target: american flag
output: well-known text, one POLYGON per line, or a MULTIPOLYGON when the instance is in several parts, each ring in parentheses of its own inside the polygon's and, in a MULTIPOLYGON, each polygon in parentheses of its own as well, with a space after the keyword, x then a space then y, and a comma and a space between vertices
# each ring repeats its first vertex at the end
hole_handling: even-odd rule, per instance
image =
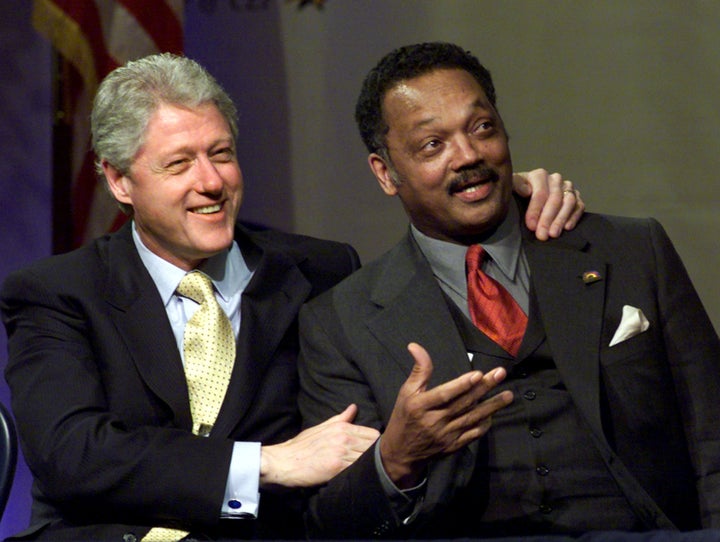
POLYGON ((63 61, 73 68, 61 70, 58 111, 72 136, 71 153, 66 158, 71 165, 69 173, 69 214, 72 231, 71 244, 77 246, 118 227, 125 219, 105 189, 97 180, 93 166, 93 156, 89 148, 89 114, 98 84, 110 71, 130 60, 159 52, 181 53, 183 48, 183 22, 184 0, 34 0, 33 13, 33 26, 50 41, 63 61))

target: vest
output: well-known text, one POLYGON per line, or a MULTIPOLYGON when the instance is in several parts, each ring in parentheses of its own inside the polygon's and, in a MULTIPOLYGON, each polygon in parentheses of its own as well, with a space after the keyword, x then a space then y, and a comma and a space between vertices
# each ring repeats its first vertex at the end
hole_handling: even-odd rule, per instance
POLYGON ((454 516, 459 520, 457 536, 474 537, 491 537, 555 534, 575 535, 594 530, 612 530, 633 531, 643 530, 643 524, 635 514, 602 459, 554 363, 535 298, 531 291, 528 327, 517 358, 513 358, 477 329, 448 297, 448 305, 471 359, 470 367, 485 372, 501 365, 509 375, 496 391, 511 390, 515 398, 513 403, 493 416, 493 426, 479 442, 479 451, 471 483, 460 494, 454 516))

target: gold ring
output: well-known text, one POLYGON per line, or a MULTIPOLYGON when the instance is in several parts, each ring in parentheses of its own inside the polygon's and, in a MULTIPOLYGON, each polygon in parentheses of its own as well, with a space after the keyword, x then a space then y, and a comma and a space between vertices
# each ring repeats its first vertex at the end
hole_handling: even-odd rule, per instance
POLYGON ((566 194, 573 193, 571 194, 575 195, 575 190, 573 189, 564 189, 563 192, 563 196, 565 196, 566 194))

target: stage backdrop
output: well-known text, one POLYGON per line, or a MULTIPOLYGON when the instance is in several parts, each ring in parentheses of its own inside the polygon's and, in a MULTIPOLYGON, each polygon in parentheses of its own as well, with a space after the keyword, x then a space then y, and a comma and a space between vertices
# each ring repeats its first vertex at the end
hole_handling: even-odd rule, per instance
MULTIPOLYGON (((398 202, 383 196, 368 170, 363 149, 353 123, 354 102, 364 73, 390 48, 417 41, 452 40, 473 51, 494 72, 500 108, 508 127, 516 170, 541 166, 562 172, 579 186, 590 210, 660 218, 675 243, 714 322, 720 328, 720 292, 714 280, 720 264, 719 172, 720 112, 716 97, 720 82, 720 3, 701 0, 609 0, 602 2, 567 0, 326 0, 323 11, 310 7, 300 10, 283 0, 186 0, 186 53, 204 63, 226 87, 240 107, 240 158, 248 186, 241 218, 312 235, 352 242, 366 261, 388 249, 404 232, 407 222, 398 202)), ((4 156, 0 164, 0 238, 3 256, 0 262, 0 280, 12 269, 51 252, 50 127, 51 112, 50 47, 30 26, 30 1, 4 0, 0 5, 0 134, 4 156)), ((8 509, 0 524, 0 538, 13 533, 27 524, 29 475, 21 461, 8 509)), ((4 365, 6 350, 4 333, 0 333, 0 361, 4 365)), ((7 404, 9 398, 2 382, 0 399, 7 404)))

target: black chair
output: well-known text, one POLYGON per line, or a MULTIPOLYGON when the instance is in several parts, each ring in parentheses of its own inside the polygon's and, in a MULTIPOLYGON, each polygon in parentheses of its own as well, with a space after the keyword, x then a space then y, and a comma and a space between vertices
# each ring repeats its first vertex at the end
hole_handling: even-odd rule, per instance
POLYGON ((4 404, 0 403, 0 518, 1 518, 8 500, 13 483, 17 460, 17 439, 14 422, 10 413, 4 404))

